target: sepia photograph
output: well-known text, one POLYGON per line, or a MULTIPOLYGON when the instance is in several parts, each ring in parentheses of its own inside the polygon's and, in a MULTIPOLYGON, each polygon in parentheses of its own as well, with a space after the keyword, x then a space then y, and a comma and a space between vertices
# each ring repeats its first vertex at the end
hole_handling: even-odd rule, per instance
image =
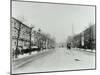
POLYGON ((11 40, 10 38, 11 46, 10 54, 11 64, 11 74, 26 74, 35 73, 54 72, 72 71, 89 70, 95 70, 96 68, 96 6, 94 5, 85 5, 77 4, 57 3, 47 2, 27 1, 22 1, 12 0, 11 3, 11 19, 10 32, 11 40))

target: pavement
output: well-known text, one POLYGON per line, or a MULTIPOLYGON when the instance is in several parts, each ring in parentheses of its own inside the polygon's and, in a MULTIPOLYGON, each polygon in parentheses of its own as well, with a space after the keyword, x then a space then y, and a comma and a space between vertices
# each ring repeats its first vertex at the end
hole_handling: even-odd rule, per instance
POLYGON ((44 52, 42 52, 35 54, 30 55, 16 60, 13 60, 12 69, 12 73, 25 73, 40 72, 55 71, 69 70, 73 70, 88 69, 95 69, 95 53, 93 52, 87 52, 83 50, 78 49, 74 49, 68 50, 65 48, 57 48, 55 49, 51 49, 44 52))

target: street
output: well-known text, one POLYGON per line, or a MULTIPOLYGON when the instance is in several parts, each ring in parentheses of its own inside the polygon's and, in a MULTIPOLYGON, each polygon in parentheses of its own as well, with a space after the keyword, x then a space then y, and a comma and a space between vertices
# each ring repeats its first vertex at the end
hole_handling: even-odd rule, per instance
POLYGON ((32 55, 18 59, 13 61, 13 73, 23 73, 38 72, 53 71, 67 70, 71 70, 84 69, 91 69, 95 68, 95 53, 87 52, 81 50, 75 49, 68 50, 65 48, 57 48, 55 49, 49 50, 45 52, 40 53, 33 55, 32 55))

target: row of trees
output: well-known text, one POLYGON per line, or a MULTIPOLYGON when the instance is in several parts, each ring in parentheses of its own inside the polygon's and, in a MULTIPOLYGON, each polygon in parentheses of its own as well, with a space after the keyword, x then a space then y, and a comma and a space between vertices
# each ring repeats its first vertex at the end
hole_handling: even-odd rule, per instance
POLYGON ((24 24, 20 21, 14 18, 12 18, 12 23, 11 21, 12 25, 12 36, 11 34, 12 38, 12 47, 13 57, 14 55, 16 59, 20 53, 21 54, 27 53, 31 54, 32 51, 38 51, 45 50, 49 48, 50 50, 50 48, 54 48, 55 46, 55 39, 50 36, 50 34, 44 33, 41 31, 41 29, 36 30, 38 31, 34 30, 34 27, 30 27, 24 24), (33 48, 36 47, 38 48, 33 48))
POLYGON ((56 47, 55 46, 55 38, 52 38, 50 35, 50 34, 43 33, 40 28, 38 31, 34 31, 34 36, 33 34, 34 38, 34 43, 32 44, 36 46, 41 50, 48 49, 56 47))

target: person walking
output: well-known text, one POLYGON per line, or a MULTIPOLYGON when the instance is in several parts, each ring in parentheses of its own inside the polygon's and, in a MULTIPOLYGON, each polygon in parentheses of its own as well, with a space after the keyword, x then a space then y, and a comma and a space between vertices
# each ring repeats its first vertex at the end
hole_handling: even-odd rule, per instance
POLYGON ((74 55, 73 51, 71 49, 71 43, 67 43, 67 54, 71 55, 69 54, 74 55))
POLYGON ((71 44, 69 42, 67 45, 67 49, 71 50, 69 49, 71 49, 71 44))

